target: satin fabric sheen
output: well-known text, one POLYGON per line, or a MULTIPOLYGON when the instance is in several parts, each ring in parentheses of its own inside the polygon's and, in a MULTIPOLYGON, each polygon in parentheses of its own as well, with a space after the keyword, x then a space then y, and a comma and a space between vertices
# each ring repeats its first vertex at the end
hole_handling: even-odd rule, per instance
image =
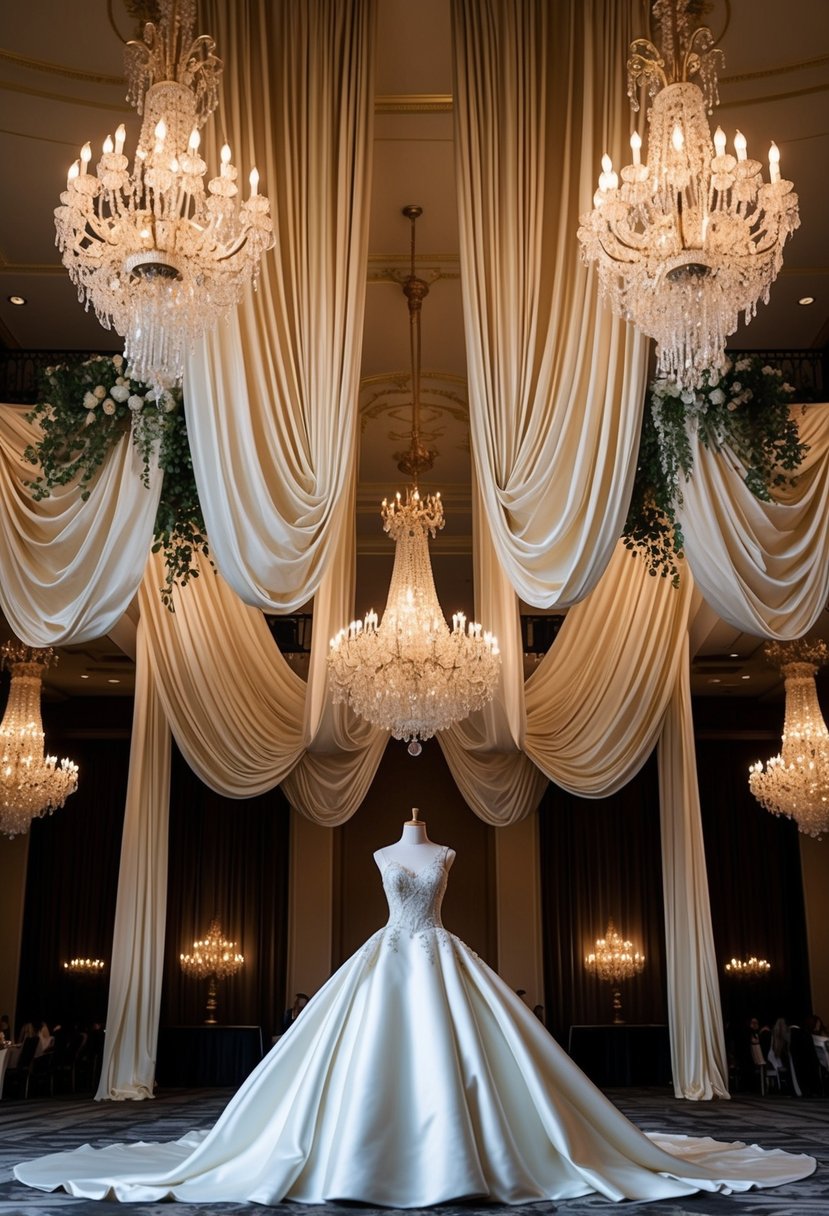
POLYGON ((793 1181, 813 1172, 814 1159, 748 1146, 674 1136, 643 1135, 590 1083, 521 1001, 468 947, 441 926, 440 908, 447 881, 446 850, 416 874, 392 860, 383 866, 383 882, 390 908, 390 921, 337 971, 238 1092, 210 1132, 194 1132, 173 1143, 119 1145, 52 1155, 14 1167, 17 1180, 48 1191, 62 1186, 72 1195, 96 1199, 275 1203, 285 1198, 307 1203, 339 1199, 415 1208, 473 1195, 512 1204, 598 1193, 611 1199, 657 1199, 706 1190, 741 1190, 793 1181))

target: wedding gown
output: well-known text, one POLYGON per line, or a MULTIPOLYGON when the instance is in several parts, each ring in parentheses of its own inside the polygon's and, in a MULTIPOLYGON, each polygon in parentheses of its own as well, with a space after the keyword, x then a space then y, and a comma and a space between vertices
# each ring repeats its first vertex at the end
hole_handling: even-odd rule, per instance
POLYGON ((256 1202, 350 1200, 395 1207, 420 1207, 471 1196, 512 1204, 570 1198, 596 1192, 611 1199, 659 1199, 704 1190, 742 1190, 791 1182, 813 1172, 813 1158, 702 1139, 640 1133, 585 1077, 526 1006, 475 953, 441 926, 440 907, 447 880, 446 848, 416 873, 393 861, 381 862, 390 921, 335 973, 236 1094, 210 1132, 194 1132, 173 1143, 115 1145, 97 1150, 87 1146, 16 1166, 18 1180, 46 1190, 62 1187, 75 1196, 126 1201, 256 1202))

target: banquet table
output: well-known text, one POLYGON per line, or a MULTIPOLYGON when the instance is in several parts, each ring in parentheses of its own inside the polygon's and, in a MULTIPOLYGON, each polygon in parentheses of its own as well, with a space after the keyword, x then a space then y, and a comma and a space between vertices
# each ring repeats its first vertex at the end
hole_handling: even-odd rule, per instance
POLYGON ((2 1099, 5 1074, 7 1068, 16 1066, 20 1053, 21 1045, 4 1048, 0 1052, 0 1099, 2 1099))

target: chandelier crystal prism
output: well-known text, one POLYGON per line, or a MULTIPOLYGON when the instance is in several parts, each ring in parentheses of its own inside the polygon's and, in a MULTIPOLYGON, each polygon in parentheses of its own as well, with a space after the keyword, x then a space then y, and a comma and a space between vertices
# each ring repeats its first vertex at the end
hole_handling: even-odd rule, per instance
POLYGON ((10 837, 27 832, 33 819, 47 815, 64 805, 66 800, 77 788, 78 766, 68 758, 58 762, 55 756, 44 755, 44 734, 41 715, 41 691, 43 674, 55 657, 52 648, 34 649, 14 640, 5 642, 0 651, 0 669, 8 667, 11 683, 5 713, 0 726, 0 832, 10 837))
POLYGON ((128 100, 144 118, 131 174, 123 150, 126 137, 124 125, 106 137, 95 177, 87 171, 93 154, 88 142, 70 169, 60 206, 55 210, 56 241, 81 301, 92 306, 100 323, 124 337, 129 376, 161 390, 180 384, 187 347, 237 303, 246 285, 257 280, 262 254, 274 245, 268 199, 259 193, 257 169, 250 171, 250 196, 241 203, 229 146, 223 145, 219 175, 204 183, 207 165, 200 155, 200 129, 217 106, 222 65, 209 35, 194 37, 196 0, 160 0, 160 22, 146 24, 142 40, 127 43, 128 100))
POLYGON ((780 178, 780 153, 773 141, 768 155, 769 182, 763 182, 761 163, 749 158, 745 138, 738 130, 734 139, 734 156, 726 152, 726 136, 719 126, 712 139, 707 116, 718 102, 717 75, 725 60, 707 27, 692 27, 693 0, 654 0, 652 12, 659 28, 661 51, 645 37, 632 42, 627 67, 631 109, 639 111, 639 91, 645 88, 650 99, 647 163, 642 160, 642 135, 635 130, 631 137, 632 163, 621 169, 621 184, 608 155, 604 155, 593 210, 581 218, 578 233, 585 262, 596 264, 601 292, 614 312, 657 341, 658 375, 675 378, 683 389, 698 389, 704 372, 723 367, 726 338, 736 330, 742 313, 747 324, 754 316, 760 299, 768 303, 770 287, 782 267, 784 242, 799 225, 798 201, 791 182, 780 178))
POLYGON ((329 682, 334 703, 346 703, 360 716, 399 739, 409 742, 409 754, 419 755, 422 742, 489 703, 499 680, 500 656, 496 638, 460 612, 453 615, 450 631, 438 599, 429 554, 429 538, 445 525, 440 494, 421 496, 417 484, 419 473, 430 468, 436 453, 425 446, 420 433, 420 311, 429 286, 415 275, 415 223, 422 209, 411 205, 402 212, 411 220, 411 272, 403 287, 409 306, 412 367, 412 427, 409 450, 401 455, 398 467, 414 480, 411 489, 382 504, 383 527, 395 544, 395 558, 386 606, 381 620, 373 609, 332 638, 329 655, 329 682))
POLYGON ((790 643, 771 643, 764 648, 766 656, 779 666, 785 682, 785 713, 781 752, 766 762, 759 761, 750 767, 749 784, 751 792, 766 810, 773 814, 786 816, 796 821, 800 832, 818 839, 829 831, 829 734, 818 701, 815 677, 818 668, 829 660, 829 651, 824 641, 810 642, 803 639, 790 643))

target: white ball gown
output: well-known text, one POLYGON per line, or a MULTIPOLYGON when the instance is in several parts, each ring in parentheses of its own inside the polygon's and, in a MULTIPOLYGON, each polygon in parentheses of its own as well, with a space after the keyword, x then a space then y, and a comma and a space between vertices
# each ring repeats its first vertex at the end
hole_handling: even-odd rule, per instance
POLYGON ((170 1143, 115 1145, 96 1150, 88 1146, 17 1165, 14 1172, 19 1181, 47 1190, 62 1187, 74 1196, 127 1201, 255 1202, 349 1200, 394 1207, 421 1207, 469 1196, 510 1204, 571 1198, 596 1192, 611 1199, 657 1199, 707 1191, 743 1190, 795 1181, 813 1172, 813 1158, 702 1139, 642 1134, 588 1080, 522 1002, 472 950, 441 926, 440 907, 447 883, 447 849, 438 849, 432 863, 415 873, 394 861, 381 862, 390 921, 335 973, 235 1095, 213 1128, 170 1143))

